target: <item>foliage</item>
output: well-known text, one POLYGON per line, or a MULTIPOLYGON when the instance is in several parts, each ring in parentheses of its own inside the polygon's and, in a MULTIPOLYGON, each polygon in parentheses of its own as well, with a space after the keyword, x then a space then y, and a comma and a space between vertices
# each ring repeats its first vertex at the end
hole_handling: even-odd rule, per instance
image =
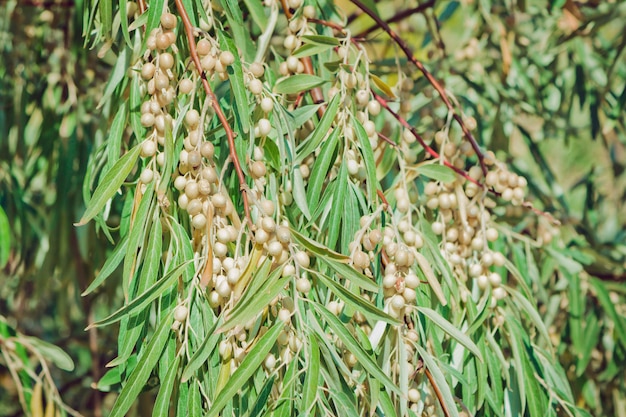
MULTIPOLYGON (((125 415, 138 403, 137 414, 246 415, 616 415, 624 409, 625 289, 620 280, 624 273, 624 103, 626 99, 625 5, 530 1, 508 6, 495 2, 376 2, 188 0, 137 2, 103 0, 82 6, 45 10, 35 17, 11 2, 6 5, 4 57, 1 126, 2 174, 0 260, 9 279, 0 286, 4 299, 0 348, 26 413, 75 413, 60 400, 48 362, 71 372, 69 359, 61 350, 26 333, 36 334, 81 357, 74 373, 108 394, 103 405, 97 390, 89 394, 96 414, 125 415), (48 309, 52 318, 38 325, 29 324, 37 306, 48 309), (50 336, 56 328, 85 343, 87 349, 50 336), (95 47, 109 70, 81 45, 95 47), (86 320, 93 322, 84 336, 77 331, 86 320), (102 349, 113 339, 114 356, 102 349), (109 370, 100 378, 101 365, 108 361, 109 370)), ((82 412, 85 398, 61 389, 62 398, 82 412)))

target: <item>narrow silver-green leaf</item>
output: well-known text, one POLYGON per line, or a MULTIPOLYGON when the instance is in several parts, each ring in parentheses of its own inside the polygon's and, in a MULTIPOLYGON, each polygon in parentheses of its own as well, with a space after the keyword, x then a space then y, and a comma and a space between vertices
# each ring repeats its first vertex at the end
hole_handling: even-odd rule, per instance
POLYGON ((398 325, 402 323, 397 319, 392 317, 383 311, 379 309, 374 305, 360 296, 356 295, 338 283, 323 274, 315 272, 315 276, 323 282, 335 295, 357 311, 361 312, 367 317, 374 321, 374 322, 380 320, 393 325, 398 325))
POLYGON ((142 353, 137 364, 131 373, 114 404, 109 417, 124 417, 143 389, 153 369, 160 357, 164 346, 171 333, 172 313, 163 317, 146 348, 142 353))
POLYGON ((217 331, 221 333, 231 329, 238 325, 244 325, 250 320, 262 312, 269 304, 283 289, 290 277, 280 277, 282 269, 278 268, 266 278, 266 284, 253 293, 254 297, 248 301, 242 299, 228 317, 226 321, 217 331))
POLYGON ((59 368, 69 372, 74 371, 74 363, 71 357, 61 348, 53 344, 37 338, 29 336, 23 336, 32 346, 36 348, 43 357, 53 363, 59 368))
POLYGON ((200 367, 206 362, 213 352, 217 344, 221 337, 221 335, 215 331, 222 321, 222 316, 220 316, 218 320, 216 320, 208 331, 206 336, 202 343, 197 349, 189 361, 182 374, 181 381, 186 383, 200 367))
POLYGON ((8 218, 3 208, 0 205, 0 269, 2 269, 6 264, 8 262, 11 244, 11 232, 9 224, 8 218))
POLYGON ((118 321, 125 315, 131 314, 144 308, 167 290, 175 282, 187 265, 194 261, 192 259, 181 264, 147 289, 146 291, 133 300, 127 305, 121 308, 104 319, 97 321, 89 325, 87 329, 104 326, 118 321))
POLYGON ((318 343, 314 334, 310 332, 309 337, 309 355, 307 359, 307 370, 303 386, 302 401, 300 411, 304 416, 311 415, 315 415, 315 403, 317 396, 317 391, 319 386, 320 366, 320 352, 318 343))
POLYGON ((425 164, 419 165, 416 169, 418 173, 434 180, 439 181, 445 183, 449 183, 453 182, 456 178, 456 173, 450 168, 446 166, 440 164, 434 163, 429 164, 425 164))
POLYGON ((302 246, 317 256, 325 257, 341 262, 347 262, 349 259, 349 257, 336 252, 320 244, 314 240, 307 237, 292 228, 291 233, 294 239, 302 246))
POLYGON ((359 142, 363 159, 365 165, 367 176, 366 175, 367 196, 371 206, 375 207, 378 200, 376 193, 378 187, 378 183, 376 171, 377 168, 372 147, 366 132, 360 121, 356 118, 353 118, 353 123, 357 138, 359 142))
POLYGON ((433 358, 419 343, 414 345, 421 358, 423 359, 426 367, 430 372, 443 398, 443 402, 446 406, 450 417, 459 417, 459 415, 454 397, 447 382, 445 377, 433 358))
POLYGON ((171 405, 170 401, 179 366, 181 355, 177 354, 174 361, 169 368, 164 379, 160 381, 160 384, 153 408, 152 415, 155 417, 167 416, 169 413, 169 409, 171 405))
POLYGON ((355 355, 358 361, 365 370, 375 377, 385 385, 387 389, 392 391, 399 395, 403 395, 400 390, 387 375, 382 370, 370 355, 365 351, 361 345, 348 330, 342 322, 334 315, 328 311, 325 307, 318 303, 312 302, 315 308, 332 330, 341 340, 346 348, 355 355))
MULTIPOLYGON (((242 65, 239 56, 239 52, 235 43, 226 32, 219 30, 217 32, 220 45, 223 50, 229 50, 233 55, 235 59, 232 65, 228 66, 229 80, 234 97, 234 105, 236 109, 236 119, 240 125, 241 130, 243 135, 250 130, 250 105, 248 101, 247 92, 244 83, 244 79, 242 65)), ((227 0, 228 4, 232 0, 227 0)))
POLYGON ((75 226, 81 226, 85 224, 99 213, 113 196, 123 183, 126 178, 134 168, 141 149, 141 144, 138 144, 128 152, 118 161, 114 165, 101 181, 95 191, 87 205, 85 212, 80 220, 75 226))
POLYGON ((333 162, 335 155, 335 150, 339 141, 339 130, 335 129, 326 141, 321 149, 319 157, 315 159, 309 180, 307 190, 307 206, 315 211, 319 204, 321 191, 333 162))
POLYGON ((479 349, 469 337, 458 329, 451 323, 438 313, 436 311, 426 307, 417 306, 418 311, 426 316, 434 323, 441 328, 444 332, 471 351, 482 363, 483 360, 482 355, 479 349))
POLYGON ((341 95, 337 94, 331 100, 328 104, 327 108, 315 129, 297 150, 297 155, 296 160, 298 163, 302 161, 311 154, 314 150, 318 148, 319 146, 329 133, 331 127, 336 115, 340 101, 339 96, 341 95))
POLYGON ((282 322, 278 322, 261 337, 253 346, 239 366, 230 377, 227 383, 219 393, 213 402, 205 417, 214 417, 220 414, 222 410, 226 405, 253 375, 260 370, 260 366, 275 343, 277 338, 284 326, 282 322))
POLYGON ((88 295, 101 285, 116 269, 125 257, 128 240, 128 235, 118 242, 114 250, 108 257, 95 279, 81 295, 84 296, 88 295))
POLYGON ((294 94, 320 86, 328 81, 318 76, 306 74, 295 74, 281 79, 274 85, 274 92, 278 94, 294 94))
POLYGON ((379 288, 377 284, 374 281, 363 274, 355 270, 353 267, 337 261, 328 257, 321 257, 322 261, 328 265, 331 269, 344 278, 350 280, 354 284, 366 290, 374 292, 378 292, 379 288))

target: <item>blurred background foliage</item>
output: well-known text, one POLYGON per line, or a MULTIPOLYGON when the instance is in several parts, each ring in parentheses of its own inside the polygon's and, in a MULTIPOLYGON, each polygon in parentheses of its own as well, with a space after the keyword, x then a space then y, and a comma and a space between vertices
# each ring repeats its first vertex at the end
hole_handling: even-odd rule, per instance
MULTIPOLYGON (((377 8, 384 18, 393 19, 398 10, 420 9, 391 26, 410 42, 417 54, 478 123, 479 140, 528 179, 536 207, 549 213, 562 224, 558 226, 547 216, 524 216, 517 208, 502 213, 521 237, 509 244, 524 262, 522 273, 530 277, 540 309, 579 405, 595 416, 626 416, 626 238, 626 124, 626 1, 463 1, 385 2, 377 8), (524 236, 529 230, 551 245, 537 255, 527 256, 534 243, 524 236)), ((96 108, 111 70, 106 49, 85 48, 85 5, 81 0, 29 1, 0 2, 0 267, 0 415, 34 414, 45 404, 53 403, 61 411, 62 401, 85 415, 100 415, 102 397, 90 385, 99 378, 103 364, 112 358, 107 346, 116 346, 115 328, 82 331, 98 309, 107 312, 109 298, 115 294, 115 280, 108 280, 105 290, 85 298, 80 296, 112 248, 106 238, 89 227, 73 228, 83 209, 83 182, 91 154, 101 145, 112 115, 109 107, 96 108)), ((410 120, 421 132, 443 122, 444 117, 434 118, 423 108, 410 120)), ((370 31, 371 22, 345 7, 352 34, 370 31)), ((384 59, 390 44, 374 29, 370 34, 372 49, 384 59)), ((427 80, 415 79, 414 94, 427 94, 427 80)))

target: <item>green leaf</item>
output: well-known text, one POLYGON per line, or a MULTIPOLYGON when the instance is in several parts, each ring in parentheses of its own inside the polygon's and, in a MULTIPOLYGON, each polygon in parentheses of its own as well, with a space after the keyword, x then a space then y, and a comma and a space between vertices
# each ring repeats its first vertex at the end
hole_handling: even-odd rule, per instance
POLYGON ((358 361, 364 369, 386 386, 387 389, 392 391, 398 395, 402 395, 400 390, 387 375, 382 370, 370 355, 364 350, 362 346, 354 337, 337 317, 328 311, 325 307, 318 303, 312 301, 312 304, 332 330, 341 340, 347 349, 354 354, 358 361))
MULTIPOLYGON (((217 32, 220 44, 223 50, 228 50, 234 55, 235 59, 232 65, 228 66, 227 70, 229 75, 229 80, 234 97, 236 121, 240 124, 241 133, 244 134, 250 131, 250 105, 248 100, 247 91, 244 84, 244 79, 242 66, 238 51, 234 41, 230 37, 228 33, 218 30, 217 32)), ((227 0, 228 4, 232 0, 227 0)))
POLYGON ((274 87, 274 93, 279 94, 294 94, 320 86, 328 81, 318 76, 306 74, 296 74, 278 80, 274 87))
POLYGON ((353 267, 327 257, 319 257, 325 263, 333 270, 344 278, 349 280, 354 284, 364 289, 375 293, 379 291, 378 285, 374 281, 363 274, 355 270, 353 267))
POLYGON ((307 203, 309 207, 315 211, 319 205, 321 191, 331 166, 335 158, 335 150, 339 141, 339 129, 335 129, 326 141, 320 151, 319 157, 314 162, 307 188, 307 203))
POLYGON ((353 293, 341 285, 325 275, 314 271, 314 275, 324 283, 335 295, 357 311, 362 312, 367 317, 374 321, 380 320, 393 325, 398 325, 402 322, 392 317, 362 297, 353 293))
POLYGON ((74 371, 74 363, 70 356, 61 348, 55 345, 34 337, 28 336, 23 336, 27 341, 31 345, 46 359, 52 362, 59 368, 69 372, 74 371))
POLYGON ((292 55, 298 58, 302 58, 319 54, 335 47, 332 45, 305 43, 293 52, 292 55))
POLYGON ((174 361, 169 368, 164 379, 160 381, 160 385, 157 396, 154 403, 152 415, 156 417, 167 416, 169 413, 169 409, 171 405, 171 397, 178 369, 180 363, 181 355, 177 354, 174 361))
POLYGON ((435 163, 425 164, 417 166, 416 171, 420 174, 437 181, 444 183, 450 183, 455 181, 457 174, 450 168, 446 166, 435 163))
POLYGON ((257 25, 262 30, 260 31, 265 31, 266 27, 267 27, 268 21, 267 17, 265 13, 265 7, 263 7, 263 2, 259 0, 244 0, 244 2, 249 11, 252 18, 257 25))
POLYGON ((196 350, 182 373, 181 382, 187 382, 200 367, 206 362, 213 352, 221 336, 216 330, 220 323, 223 321, 222 316, 220 316, 207 331, 207 335, 201 344, 196 350))
POLYGON ((87 205, 85 212, 80 220, 75 226, 81 226, 85 224, 99 213, 106 204, 113 196, 123 183, 126 178, 135 166, 136 162, 141 150, 141 144, 138 144, 121 158, 111 169, 100 182, 93 195, 87 205))
MULTIPOLYGON (((145 235, 150 226, 150 218, 149 213, 153 207, 155 182, 153 180, 146 188, 144 194, 140 196, 140 200, 134 216, 131 216, 132 222, 129 229, 128 245, 123 267, 122 287, 124 294, 125 300, 129 300, 130 294, 131 281, 135 275, 140 257, 140 248, 143 244, 145 235)), ((141 192, 138 188, 136 192, 141 192)))
POLYGON ((148 17, 145 33, 149 33, 160 25, 160 19, 164 11, 164 6, 165 0, 151 0, 147 11, 148 17))
POLYGON ((11 246, 11 231, 9 223, 8 218, 2 206, 0 206, 0 269, 4 268, 8 262, 11 246))
POLYGON ((315 407, 314 405, 317 398, 317 391, 319 386, 320 366, 320 352, 318 343, 314 334, 309 332, 309 355, 307 359, 307 369, 303 387, 300 411, 303 415, 315 415, 315 407))
POLYGON ((254 295, 251 297, 242 297, 231 312, 227 314, 227 320, 217 331, 222 333, 239 325, 244 325, 249 321, 262 312, 269 304, 283 289, 285 285, 290 278, 289 276, 281 277, 282 272, 282 268, 277 268, 268 275, 256 273, 251 284, 250 289, 246 293, 254 295), (255 281, 263 284, 257 289, 254 285, 255 281))
POLYGON ((469 350, 482 362, 483 360, 480 350, 469 337, 458 329, 451 323, 435 311, 427 307, 417 306, 418 311, 426 316, 434 323, 441 328, 444 332, 464 346, 469 350))
POLYGON ((623 317, 617 313, 614 303, 612 302, 609 294, 603 282, 596 278, 592 278, 590 281, 596 292, 598 300, 609 318, 613 321, 615 328, 615 336, 620 342, 623 348, 626 348, 626 324, 623 317))
POLYGON ((268 403, 268 399, 272 391, 276 377, 273 375, 267 379, 260 391, 250 412, 250 417, 258 417, 263 410, 267 407, 268 403))
POLYGON ((133 370, 128 378, 114 404, 109 417, 124 417, 130 408, 136 400, 139 394, 143 389, 152 371, 159 359, 164 346, 171 334, 171 327, 173 316, 171 312, 163 317, 146 348, 142 353, 136 366, 133 370))
POLYGON ((319 45, 335 46, 339 46, 341 44, 337 38, 328 36, 318 35, 304 35, 300 37, 305 43, 319 45))
POLYGON ((104 33, 106 38, 110 39, 114 38, 112 31, 113 12, 112 7, 112 2, 110 1, 100 0, 98 4, 99 4, 99 12, 100 22, 102 26, 102 30, 104 33))
POLYGON ((127 12, 127 0, 118 0, 119 13, 120 17, 122 34, 127 46, 132 48, 132 42, 130 38, 130 33, 128 25, 127 12))
POLYGON ((324 139, 329 135, 329 131, 337 113, 339 104, 340 103, 339 94, 336 94, 328 104, 327 108, 315 129, 306 139, 302 144, 297 151, 296 161, 300 163, 314 151, 318 148, 324 139))
POLYGON ((445 405, 451 417, 459 417, 457 406, 447 381, 445 377, 436 363, 434 358, 418 343, 414 345, 421 358, 422 358, 426 367, 430 372, 437 387, 441 393, 445 405))
POLYGON ((258 372, 262 363, 271 349, 274 345, 277 338, 284 326, 282 322, 278 322, 261 337, 253 346, 239 366, 230 377, 226 385, 220 390, 211 407, 204 417, 216 417, 233 397, 243 388, 245 384, 255 372, 258 372))
POLYGON ((342 262, 349 262, 349 257, 336 252, 303 235, 293 228, 290 229, 292 237, 296 240, 298 244, 302 246, 315 255, 318 256, 327 258, 342 262))
POLYGON ((372 148, 366 132, 360 121, 356 118, 352 118, 357 138, 359 142, 363 159, 367 174, 366 178, 367 196, 371 207, 375 207, 378 200, 377 193, 378 182, 376 172, 376 165, 372 148))
POLYGON ((125 306, 103 319, 95 322, 89 325, 86 330, 91 328, 104 326, 118 321, 123 317, 141 310, 157 298, 167 290, 172 288, 170 287, 176 280, 187 266, 193 262, 193 259, 191 259, 177 266, 177 267, 151 286, 144 292, 125 306))
POLYGON ((337 177, 335 181, 336 185, 334 191, 332 199, 333 202, 330 209, 328 230, 327 245, 331 248, 335 248, 339 237, 340 228, 342 220, 346 217, 353 216, 354 212, 346 212, 344 209, 346 198, 346 194, 348 191, 348 178, 347 165, 344 158, 344 163, 342 163, 337 177))

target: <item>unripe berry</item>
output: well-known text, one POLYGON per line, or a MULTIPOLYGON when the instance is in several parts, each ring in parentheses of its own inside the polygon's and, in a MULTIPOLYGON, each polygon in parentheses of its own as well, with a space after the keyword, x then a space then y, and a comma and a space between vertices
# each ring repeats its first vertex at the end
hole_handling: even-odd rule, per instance
POLYGON ((140 181, 145 184, 149 183, 153 180, 154 174, 151 168, 145 168, 142 172, 140 176, 140 181))
POLYGON ((164 50, 170 47, 171 43, 170 38, 167 34, 163 33, 156 37, 156 47, 159 49, 164 50))
POLYGON ((272 99, 268 97, 264 97, 260 102, 260 106, 264 113, 268 113, 272 111, 274 106, 273 101, 272 99))
POLYGON ((174 319, 179 322, 181 322, 185 321, 188 315, 188 308, 183 305, 179 305, 175 308, 174 313, 174 319))
POLYGON ((155 122, 155 118, 153 114, 151 113, 145 113, 141 115, 141 125, 147 128, 153 126, 155 122))
POLYGON ((308 268, 310 265, 310 260, 309 256, 306 252, 302 251, 297 251, 294 257, 297 263, 303 268, 308 268))
POLYGON ((160 54, 158 59, 159 61, 159 66, 164 70, 170 69, 172 68, 174 64, 174 60, 173 56, 169 53, 165 52, 160 54))
POLYGON ((207 141, 206 141, 204 142, 203 142, 200 148, 200 152, 202 156, 208 159, 212 159, 214 155, 214 146, 211 142, 207 141))
POLYGON ((271 128, 271 124, 268 119, 263 118, 258 121, 257 125, 257 129, 258 137, 263 137, 267 136, 270 132, 272 127, 271 128))
POLYGON ((254 79, 250 81, 248 85, 248 89, 252 94, 257 95, 261 94, 263 90, 263 85, 261 81, 257 79, 254 79))
POLYGON ((141 156, 144 157, 151 157, 155 155, 157 150, 157 146, 155 142, 151 140, 145 140, 142 144, 141 152, 141 156))
POLYGON ((233 64, 235 60, 235 58, 232 52, 228 51, 222 51, 220 54, 219 59, 222 65, 225 67, 229 66, 233 64))
POLYGON ((185 121, 188 126, 193 129, 197 127, 199 123, 200 119, 200 116, 197 110, 193 109, 191 109, 186 113, 185 117, 185 121))
POLYGON ((201 213, 203 206, 202 202, 200 199, 196 198, 191 199, 187 196, 189 200, 189 202, 186 209, 188 213, 192 216, 194 216, 200 213, 201 213))
POLYGON ((277 241, 273 241, 271 242, 270 242, 267 249, 270 256, 278 257, 282 254, 283 248, 281 243, 277 241))
POLYGON ((263 177, 266 173, 266 169, 265 164, 261 161, 254 161, 250 167, 250 171, 253 177, 253 178, 257 179, 263 177))
POLYGON ((187 182, 187 179, 183 176, 178 176, 174 181, 174 187, 178 190, 180 191, 184 189, 187 182))
POLYGON ((306 278, 300 278, 296 280, 296 290, 301 293, 305 294, 309 293, 311 289, 311 285, 310 281, 306 278))
POLYGON ((156 68, 154 64, 150 63, 145 63, 142 67, 141 72, 142 78, 145 80, 149 80, 153 78, 156 68))
POLYGON ((160 21, 163 28, 167 30, 171 30, 175 28, 177 24, 177 20, 176 16, 170 13, 164 13, 161 17, 160 21))
POLYGON ((179 91, 184 94, 188 94, 193 90, 194 84, 190 79, 184 79, 180 81, 179 86, 179 91))

